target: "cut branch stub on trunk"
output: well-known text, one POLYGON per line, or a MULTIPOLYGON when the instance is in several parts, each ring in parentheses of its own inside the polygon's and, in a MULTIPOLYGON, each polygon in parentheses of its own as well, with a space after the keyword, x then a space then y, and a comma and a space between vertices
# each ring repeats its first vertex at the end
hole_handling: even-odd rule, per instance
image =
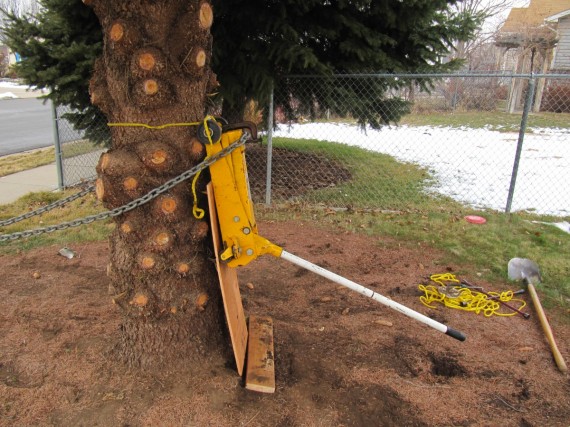
POLYGON ((164 230, 165 229, 160 229, 153 234, 150 241, 150 246, 149 244, 151 250, 161 252, 165 252, 171 249, 174 244, 174 235, 168 231, 164 230))
POLYGON ((209 30, 213 23, 213 11, 211 5, 207 2, 202 2, 199 9, 199 27, 204 30, 209 30))
POLYGON ((141 40, 141 35, 136 25, 132 22, 127 20, 119 19, 111 23, 106 30, 107 47, 111 49, 114 55, 124 56, 129 54, 135 46, 139 44, 141 40))
POLYGON ((107 113, 114 103, 112 97, 110 96, 105 75, 102 71, 104 68, 104 61, 99 57, 95 62, 94 68, 95 72, 89 83, 89 90, 91 103, 96 106, 105 113, 107 113))
POLYGON ((158 197, 153 203, 151 208, 152 216, 165 223, 184 222, 184 218, 191 218, 191 210, 188 197, 190 196, 183 193, 182 189, 176 187, 169 193, 158 197))
POLYGON ((140 143, 135 146, 135 150, 139 158, 150 171, 157 174, 162 174, 167 173, 173 175, 178 175, 185 169, 185 165, 175 147, 163 141, 149 140, 140 143))
POLYGON ((124 234, 129 234, 133 233, 134 229, 134 226, 132 222, 127 220, 120 225, 120 231, 124 234))
POLYGON ((190 264, 189 262, 181 261, 176 264, 176 269, 177 273, 183 276, 187 275, 190 271, 190 264))
POLYGON ((199 141, 197 137, 191 137, 190 142, 189 140, 187 151, 191 158, 196 161, 201 160, 203 159, 206 153, 204 145, 199 141))
POLYGON ((196 305, 199 311, 204 311, 207 304, 208 304, 209 298, 208 294, 204 293, 202 293, 197 297, 196 301, 196 305))
POLYGON ((124 239, 134 239, 138 240, 141 238, 141 234, 147 234, 149 230, 146 230, 146 215, 147 208, 143 206, 143 207, 130 211, 117 218, 118 229, 124 239))
POLYGON ((137 178, 132 176, 129 176, 123 179, 123 187, 127 192, 132 193, 137 193, 140 188, 139 182, 137 178))
POLYGON ((207 237, 209 230, 209 226, 207 221, 197 221, 194 225, 194 226, 192 230, 192 236, 193 240, 197 241, 201 241, 205 239, 207 237))
POLYGON ((149 300, 148 296, 144 295, 146 294, 139 293, 134 296, 134 297, 130 302, 130 304, 135 306, 138 307, 144 307, 148 304, 149 300))
POLYGON ((109 176, 121 176, 125 174, 125 171, 140 171, 142 168, 142 164, 138 156, 129 151, 123 150, 110 150, 101 155, 96 170, 99 174, 103 174, 109 176))
POLYGON ((156 109, 160 107, 165 107, 173 104, 177 102, 175 93, 171 86, 166 80, 157 78, 144 78, 135 82, 131 91, 131 97, 136 104, 145 109, 156 109))
POLYGON ((167 65, 165 56, 161 51, 155 48, 144 48, 139 50, 133 55, 130 68, 131 72, 131 75, 138 78, 152 76, 152 75, 159 76, 166 72, 167 65))
POLYGON ((157 258, 155 254, 147 253, 143 253, 138 256, 138 263, 140 267, 144 270, 149 270, 154 269, 157 265, 157 258))
POLYGON ((206 53, 204 49, 200 47, 193 47, 188 51, 181 64, 184 71, 190 76, 196 78, 200 77, 203 73, 206 65, 207 57, 206 53))

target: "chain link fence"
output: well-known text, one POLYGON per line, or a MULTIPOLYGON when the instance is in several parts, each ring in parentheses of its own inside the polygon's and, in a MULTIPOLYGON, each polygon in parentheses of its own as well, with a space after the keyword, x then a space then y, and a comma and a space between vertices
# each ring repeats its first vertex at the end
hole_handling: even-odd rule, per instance
POLYGON ((71 187, 87 181, 95 179, 97 175, 95 168, 99 160, 100 156, 106 149, 102 144, 96 144, 85 137, 83 132, 75 130, 71 123, 65 119, 65 115, 74 111, 66 106, 58 106, 53 109, 56 157, 58 173, 58 179, 60 187, 71 187))
MULTIPOLYGON (((479 209, 491 209, 501 211, 524 211, 561 216, 570 215, 570 197, 566 187, 570 176, 570 75, 510 75, 493 73, 480 75, 343 75, 332 77, 326 87, 320 77, 293 76, 287 83, 288 92, 279 94, 275 106, 275 129, 271 135, 273 148, 287 147, 323 155, 348 169, 350 177, 336 182, 329 187, 305 193, 301 198, 308 203, 390 209, 403 209, 423 206, 422 196, 434 197, 442 203, 455 201, 479 209), (390 124, 377 128, 359 125, 359 118, 369 117, 372 112, 390 124), (389 119, 400 116, 395 108, 407 107, 409 112, 397 125, 389 119), (380 101, 383 95, 393 102, 380 101), (343 114, 342 110, 350 107, 351 112, 343 114), (307 109, 307 99, 314 100, 307 109), (329 92, 323 97, 324 85, 329 92)), ((286 180, 292 180, 303 165, 291 164, 279 169, 289 174, 286 180)), ((273 195, 272 202, 282 201, 273 195)))
MULTIPOLYGON (((395 75, 340 75, 332 77, 292 76, 275 93, 267 111, 271 111, 262 146, 248 148, 248 167, 255 201, 265 203, 300 203, 333 207, 354 207, 377 209, 410 209, 457 203, 477 209, 491 209, 499 211, 525 211, 562 217, 570 215, 570 193, 566 190, 570 177, 570 75, 521 75, 491 73, 487 74, 395 75)), ((66 187, 95 176, 95 168, 102 149, 74 134, 66 121, 59 118, 57 122, 61 142, 63 180, 66 187)), ((58 117, 64 112, 58 108, 58 117)))

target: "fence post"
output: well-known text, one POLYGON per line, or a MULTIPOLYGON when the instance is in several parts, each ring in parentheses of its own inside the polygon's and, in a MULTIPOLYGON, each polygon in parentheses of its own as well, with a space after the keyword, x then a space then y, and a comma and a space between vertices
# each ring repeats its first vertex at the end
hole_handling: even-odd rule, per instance
POLYGON ((271 189, 272 167, 272 142, 274 111, 274 91, 273 86, 271 89, 269 103, 268 119, 267 146, 267 156, 266 179, 266 194, 265 201, 266 205, 271 205, 271 189))
POLYGON ((535 79, 531 72, 524 106, 519 133, 516 152, 508 195, 507 204, 505 210, 506 213, 510 213, 511 211, 516 182, 522 150, 527 124, 529 112, 533 103, 535 88, 535 79))
POLYGON ((61 143, 59 133, 58 117, 57 108, 53 99, 51 103, 52 107, 53 133, 55 152, 55 158, 56 168, 58 180, 58 189, 63 191, 64 187, 63 167, 62 162, 62 154, 61 143))

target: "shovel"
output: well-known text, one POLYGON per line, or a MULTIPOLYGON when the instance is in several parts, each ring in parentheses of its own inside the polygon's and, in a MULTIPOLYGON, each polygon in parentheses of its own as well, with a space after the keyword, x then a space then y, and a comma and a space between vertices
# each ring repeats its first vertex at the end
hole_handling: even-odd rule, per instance
POLYGON ((541 275, 538 265, 532 260, 520 258, 512 258, 508 264, 508 277, 512 280, 521 280, 526 283, 542 327, 550 346, 554 358, 558 368, 563 373, 567 373, 567 366, 557 346, 550 326, 535 289, 534 285, 541 283, 541 275))

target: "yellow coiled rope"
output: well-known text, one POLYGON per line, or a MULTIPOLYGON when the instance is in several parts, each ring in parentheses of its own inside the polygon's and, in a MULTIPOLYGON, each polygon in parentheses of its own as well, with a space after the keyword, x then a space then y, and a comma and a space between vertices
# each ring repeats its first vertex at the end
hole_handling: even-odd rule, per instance
MULTIPOLYGON (((160 130, 172 127, 179 127, 198 126, 203 123, 205 128, 208 139, 210 144, 213 144, 210 130, 208 126, 208 120, 215 120, 214 116, 207 116, 200 122, 195 122, 169 123, 161 125, 151 125, 144 123, 128 123, 130 122, 106 123, 110 127, 142 127, 153 130, 160 130)), ((191 187, 193 198, 193 207, 192 211, 195 218, 197 219, 201 219, 205 216, 205 211, 197 206, 198 200, 196 190, 196 184, 201 172, 200 170, 193 178, 191 187)), ((207 155, 204 160, 208 157, 207 155)))
POLYGON ((512 316, 518 314, 514 311, 510 312, 500 312, 502 305, 499 301, 506 302, 516 302, 520 305, 519 310, 525 307, 526 302, 522 300, 513 298, 514 294, 512 291, 483 293, 472 289, 460 286, 460 281, 453 274, 447 273, 445 274, 435 274, 430 276, 430 280, 438 285, 419 285, 419 289, 425 294, 420 297, 420 301, 429 308, 437 308, 434 304, 438 302, 450 308, 466 311, 474 312, 477 314, 483 313, 485 317, 498 316, 512 316))

